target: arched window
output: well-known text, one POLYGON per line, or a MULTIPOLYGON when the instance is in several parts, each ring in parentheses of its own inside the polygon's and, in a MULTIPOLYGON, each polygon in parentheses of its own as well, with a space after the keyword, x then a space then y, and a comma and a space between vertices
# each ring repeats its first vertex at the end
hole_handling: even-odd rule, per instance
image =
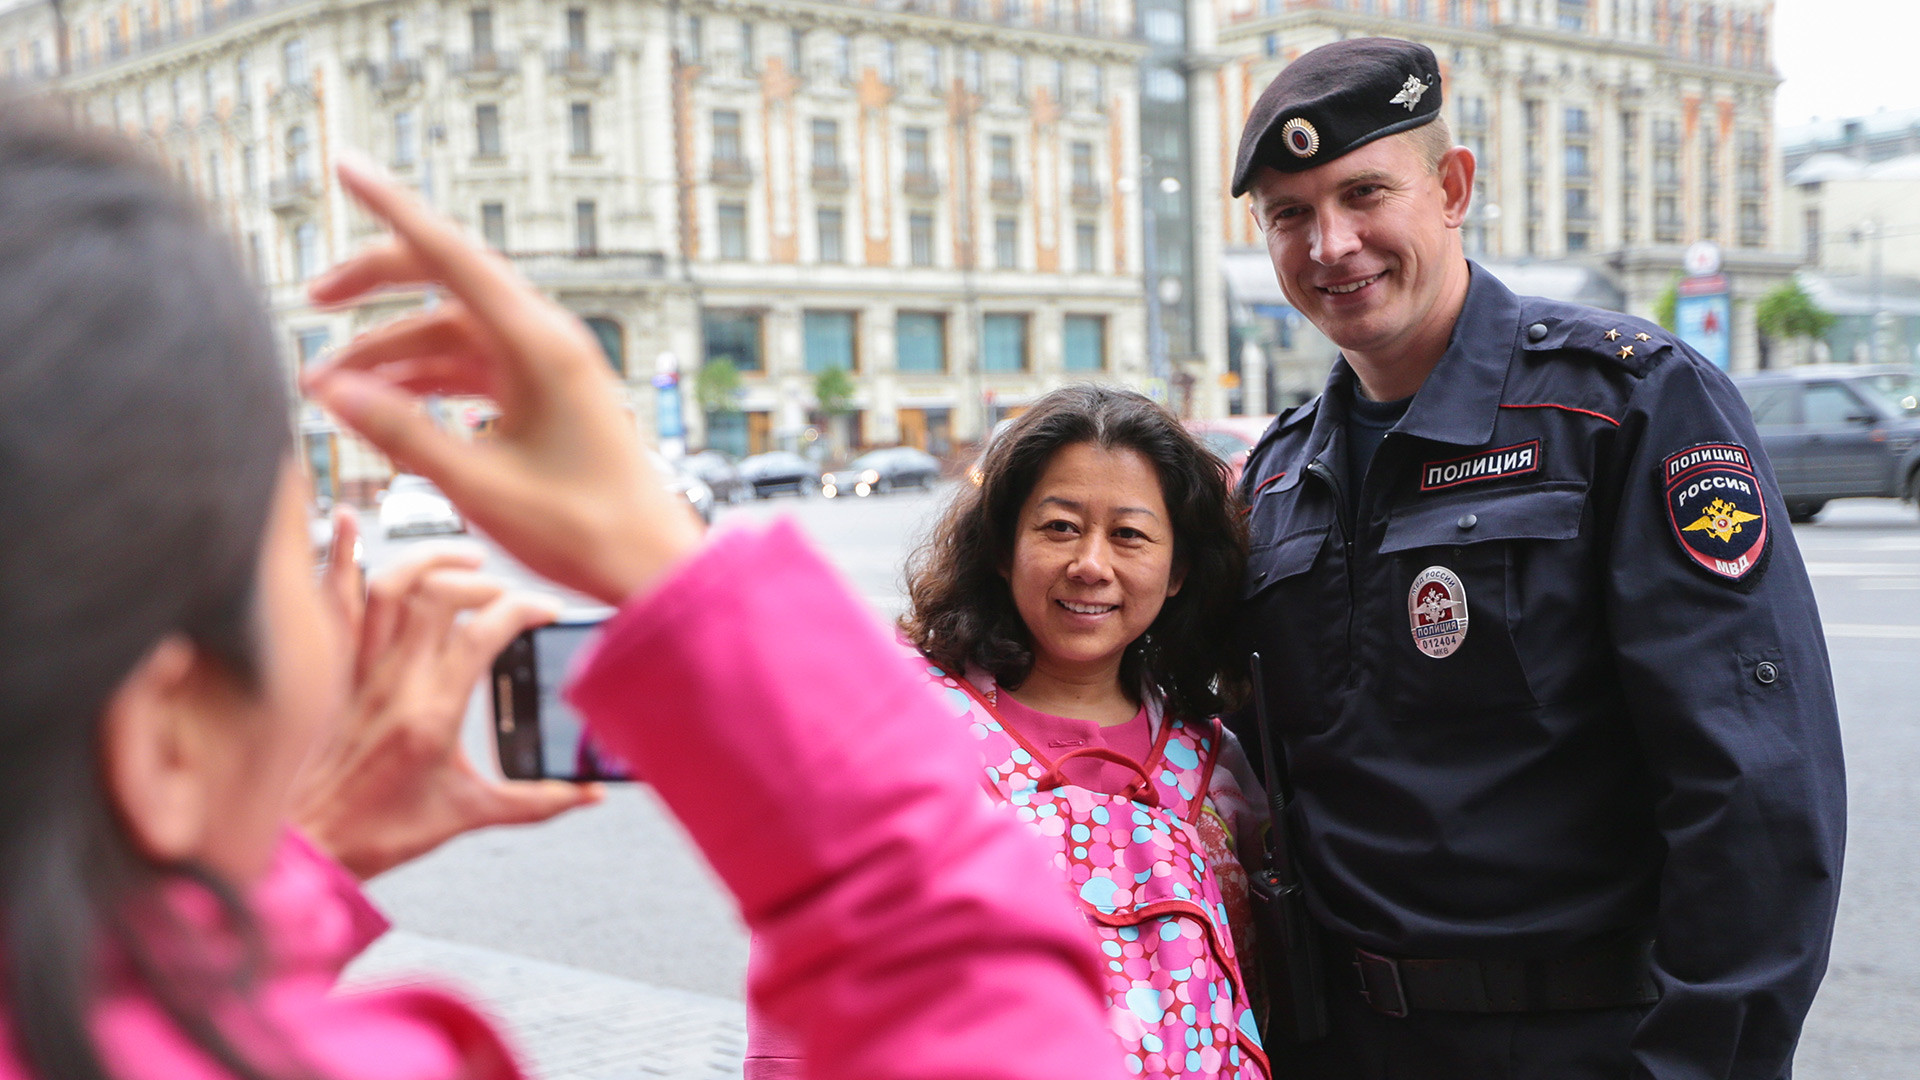
POLYGON ((623 331, 619 323, 611 319, 603 317, 589 317, 584 320, 595 336, 608 362, 615 372, 623 378, 627 375, 624 359, 623 331))
POLYGON ((288 160, 289 178, 294 185, 305 185, 311 181, 313 174, 310 142, 303 126, 295 126, 288 131, 286 143, 288 160))

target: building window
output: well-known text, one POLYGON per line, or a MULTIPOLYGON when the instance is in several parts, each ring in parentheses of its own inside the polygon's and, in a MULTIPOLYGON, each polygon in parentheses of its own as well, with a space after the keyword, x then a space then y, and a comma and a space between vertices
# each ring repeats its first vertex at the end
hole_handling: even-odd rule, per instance
POLYGON ((838 171, 841 163, 837 121, 829 119, 816 119, 811 122, 812 140, 812 165, 817 170, 838 171))
POLYGON ((297 358, 300 369, 304 369, 320 359, 330 343, 330 332, 325 328, 312 328, 297 331, 295 337, 297 358))
POLYGON ((481 204, 480 211, 483 238, 486 245, 498 251, 505 251, 507 246, 506 223, 504 204, 499 202, 489 202, 481 204))
POLYGON ((411 110, 403 110, 396 113, 393 120, 393 164, 397 167, 407 167, 413 165, 416 159, 415 116, 411 110))
POLYGON ((1586 30, 1589 4, 1588 0, 1558 0, 1558 24, 1560 29, 1576 33, 1586 30))
POLYGON ((1063 367, 1068 372, 1095 372, 1104 370, 1106 366, 1105 343, 1105 319, 1101 316, 1071 315, 1065 317, 1063 324, 1063 367))
POLYGON ((982 370, 991 373, 1013 373, 1028 371, 1028 317, 1023 314, 987 314, 982 317, 982 370))
POLYGON ((1081 273, 1092 273, 1098 271, 1098 229, 1094 223, 1087 221, 1078 221, 1075 226, 1075 249, 1076 257, 1075 268, 1081 273))
POLYGON ((744 161, 741 131, 741 116, 737 110, 717 110, 712 113, 712 157, 717 162, 740 163, 744 161))
POLYGON ((804 351, 805 368, 810 373, 818 373, 837 368, 850 371, 855 370, 855 316, 852 312, 805 311, 803 321, 804 351))
POLYGON ((476 57, 492 55, 495 51, 493 31, 492 14, 490 8, 481 7, 470 10, 470 31, 472 52, 476 57))
POLYGON ((1820 264, 1821 250, 1821 211, 1817 208, 1810 208, 1805 211, 1803 226, 1803 239, 1806 260, 1817 268, 1820 264))
POLYGON ((243 195, 251 196, 258 190, 257 164, 257 157, 255 148, 250 144, 241 149, 243 195))
POLYGON ((996 267, 1002 269, 1018 269, 1018 235, 1017 220, 1012 217, 997 217, 994 226, 996 267))
POLYGON ((587 14, 584 8, 569 8, 566 13, 567 39, 567 49, 573 54, 584 54, 587 50, 587 14))
POLYGON ((896 367, 899 372, 917 374, 941 374, 946 372, 946 351, 945 316, 937 313, 901 312, 896 317, 896 367))
POLYGON ((703 41, 704 25, 702 17, 698 15, 688 15, 685 24, 685 46, 688 60, 698 63, 704 59, 703 41))
POLYGON ((314 173, 311 147, 307 134, 302 126, 295 126, 288 131, 286 141, 289 180, 294 187, 304 187, 312 182, 314 173))
POLYGON ((235 60, 235 98, 236 106, 242 108, 250 107, 251 102, 250 83, 250 64, 247 57, 243 55, 235 60))
POLYGON ((909 127, 902 130, 903 150, 903 171, 909 182, 931 179, 932 174, 929 146, 929 130, 923 127, 909 127))
POLYGON ((925 69, 928 87, 936 92, 941 89, 942 77, 942 55, 938 44, 928 44, 925 48, 924 57, 925 69))
POLYGON ((1565 191, 1565 217, 1570 222, 1583 222, 1591 219, 1592 214, 1588 188, 1582 187, 1567 187, 1565 191))
POLYGON ((990 178, 995 183, 1010 183, 1015 181, 1014 154, 1013 139, 1011 135, 998 134, 990 136, 990 159, 991 167, 990 178))
POLYGON ((824 208, 816 210, 816 218, 818 245, 818 261, 822 263, 840 263, 844 261, 844 219, 842 210, 838 208, 824 208))
POLYGON ((588 317, 583 320, 594 335, 609 365, 617 375, 624 378, 626 374, 624 359, 624 343, 621 325, 615 320, 604 317, 588 317))
POLYGON ((476 155, 485 158, 496 158, 502 155, 501 131, 499 120, 499 109, 497 104, 478 104, 475 109, 476 155))
POLYGON ((756 62, 754 46, 753 30, 752 23, 742 18, 739 27, 740 64, 743 71, 749 72, 755 69, 756 62))
POLYGON ((211 200, 218 201, 223 198, 220 164, 218 153, 209 153, 207 159, 207 170, 206 174, 208 195, 211 200))
POLYGON ((729 362, 740 372, 757 372, 763 370, 762 350, 761 317, 758 312, 733 311, 708 309, 702 311, 703 363, 729 362))
POLYGON ((305 221, 296 226, 293 233, 293 259, 296 281, 305 281, 316 275, 319 269, 319 258, 317 226, 311 221, 305 221))
POLYGON ((851 37, 845 34, 839 34, 835 41, 835 65, 837 77, 844 82, 851 82, 853 77, 853 43, 851 37))
POLYGON ((584 255, 596 254, 598 250, 597 205, 593 200, 577 200, 575 206, 575 246, 578 253, 584 255))
POLYGON ((304 38, 294 37, 283 44, 283 80, 287 86, 304 88, 309 85, 311 72, 308 65, 304 38))
POLYGON ((576 102, 570 105, 570 143, 572 156, 591 156, 593 152, 591 107, 589 103, 576 102))
POLYGON ((386 32, 388 57, 391 62, 398 63, 406 58, 404 18, 394 17, 386 20, 386 32))
POLYGON ((890 39, 884 40, 881 44, 879 77, 884 84, 891 86, 897 84, 898 71, 897 66, 897 43, 890 39))
POLYGON ((743 260, 747 258, 747 245, 746 209, 743 203, 722 203, 716 207, 717 229, 719 244, 719 258, 729 260, 743 260))
POLYGON ((1091 189, 1095 184, 1093 157, 1093 147, 1090 142, 1076 141, 1071 144, 1071 171, 1072 183, 1076 189, 1091 189))
POLYGON ((932 213, 916 212, 909 215, 909 241, 911 265, 919 267, 929 267, 934 265, 934 223, 932 213))
POLYGON ((803 66, 806 56, 806 30, 795 26, 789 32, 787 62, 790 71, 801 76, 805 74, 803 66))

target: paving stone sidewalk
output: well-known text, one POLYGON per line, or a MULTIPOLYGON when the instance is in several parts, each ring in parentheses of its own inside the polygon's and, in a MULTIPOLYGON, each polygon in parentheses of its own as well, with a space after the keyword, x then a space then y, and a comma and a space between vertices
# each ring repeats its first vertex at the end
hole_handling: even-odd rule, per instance
POLYGON ((346 971, 348 985, 428 982, 456 988, 500 1020, 530 1062, 537 1080, 725 1080, 740 1077, 746 1036, 741 1002, 657 986, 605 974, 395 930, 387 934, 346 971))

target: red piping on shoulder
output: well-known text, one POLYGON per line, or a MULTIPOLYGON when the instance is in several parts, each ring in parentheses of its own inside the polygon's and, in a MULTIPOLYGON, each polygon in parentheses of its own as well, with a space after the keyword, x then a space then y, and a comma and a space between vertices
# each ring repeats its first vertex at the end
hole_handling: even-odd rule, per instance
POLYGON ((1284 471, 1269 477, 1262 481, 1252 492, 1252 496, 1257 497, 1260 492, 1273 483, 1285 477, 1288 474, 1284 471))
POLYGON ((1620 426, 1620 421, 1604 414, 1592 410, 1553 403, 1511 404, 1503 403, 1498 407, 1506 409, 1546 408, 1555 409, 1596 417, 1616 427, 1620 426))

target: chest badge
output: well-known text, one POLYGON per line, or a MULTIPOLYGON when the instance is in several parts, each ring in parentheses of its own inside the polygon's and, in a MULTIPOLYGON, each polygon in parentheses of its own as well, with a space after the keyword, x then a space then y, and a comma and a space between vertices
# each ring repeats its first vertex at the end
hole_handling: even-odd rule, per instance
POLYGON ((1736 444, 1704 444, 1667 457, 1662 468, 1669 519, 1675 537, 1685 554, 1697 565, 1722 580, 1740 582, 1761 566, 1767 550, 1768 523, 1764 498, 1748 451, 1736 444))
POLYGON ((1409 619, 1414 643, 1426 656, 1438 659, 1449 656, 1459 649, 1468 631, 1469 614, 1464 586, 1458 576, 1448 568, 1435 566, 1422 571, 1414 580, 1408 594, 1409 619))

